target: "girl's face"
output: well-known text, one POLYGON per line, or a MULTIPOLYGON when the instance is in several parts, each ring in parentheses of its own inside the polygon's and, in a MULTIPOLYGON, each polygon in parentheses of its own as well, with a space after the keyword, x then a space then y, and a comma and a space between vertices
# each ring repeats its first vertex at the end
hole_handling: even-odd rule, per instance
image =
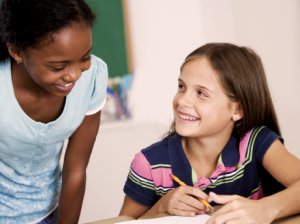
POLYGON ((82 23, 77 23, 63 29, 52 36, 53 40, 48 42, 42 43, 40 47, 36 48, 29 48, 21 52, 20 57, 22 63, 17 66, 23 66, 24 73, 38 86, 36 87, 46 91, 51 94, 58 96, 66 96, 72 89, 75 85, 76 81, 80 78, 81 74, 91 66, 90 58, 92 43, 92 35, 90 27, 82 23))
POLYGON ((230 101, 223 91, 218 79, 217 73, 212 68, 208 60, 204 58, 198 58, 190 61, 185 64, 178 79, 178 90, 173 100, 173 105, 175 125, 175 129, 178 134, 185 137, 213 137, 224 133, 228 134, 232 132, 235 121, 241 118, 241 113, 239 109, 240 108, 238 103, 230 101))

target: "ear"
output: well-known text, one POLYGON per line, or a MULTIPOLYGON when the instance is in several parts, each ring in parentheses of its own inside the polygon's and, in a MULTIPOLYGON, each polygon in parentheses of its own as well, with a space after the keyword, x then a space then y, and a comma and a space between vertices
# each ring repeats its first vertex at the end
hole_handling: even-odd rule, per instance
POLYGON ((243 114, 244 115, 242 107, 240 103, 238 102, 234 102, 233 105, 233 109, 232 120, 235 122, 243 118, 243 114))
POLYGON ((14 59, 18 64, 23 62, 23 58, 22 58, 20 49, 18 49, 15 45, 8 43, 7 42, 7 46, 8 52, 13 59, 14 57, 14 59))

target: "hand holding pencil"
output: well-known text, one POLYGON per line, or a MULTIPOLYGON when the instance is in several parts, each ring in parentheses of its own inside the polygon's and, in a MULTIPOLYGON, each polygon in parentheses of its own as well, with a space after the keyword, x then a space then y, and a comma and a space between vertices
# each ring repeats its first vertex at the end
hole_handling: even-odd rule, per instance
MULTIPOLYGON (((214 211, 214 208, 205 200, 201 198, 197 198, 205 207, 209 211, 211 212, 214 211)), ((170 177, 181 186, 185 186, 187 185, 176 176, 172 174, 170 174, 170 177)))

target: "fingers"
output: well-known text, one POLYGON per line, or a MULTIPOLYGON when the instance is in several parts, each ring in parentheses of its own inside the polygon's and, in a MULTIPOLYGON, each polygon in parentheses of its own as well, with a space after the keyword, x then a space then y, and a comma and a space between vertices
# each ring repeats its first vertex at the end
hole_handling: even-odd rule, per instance
POLYGON ((199 189, 193 187, 187 186, 181 186, 167 193, 165 200, 166 199, 168 198, 168 209, 168 213, 175 215, 184 216, 194 216, 198 214, 203 214, 206 209, 204 205, 197 199, 201 196, 203 197, 201 198, 208 198, 208 195, 207 195, 199 189))
POLYGON ((207 224, 221 224, 226 223, 231 224, 250 223, 256 224, 267 223, 271 223, 269 219, 266 223, 264 219, 263 220, 258 220, 257 217, 260 217, 252 214, 248 214, 246 210, 242 208, 238 208, 234 209, 235 208, 229 208, 230 206, 225 205, 224 208, 219 209, 218 211, 214 213, 206 223, 207 224))
POLYGON ((225 204, 234 200, 241 198, 240 196, 236 195, 217 195, 216 193, 212 192, 211 193, 210 191, 209 196, 207 200, 210 202, 213 201, 219 204, 225 204))
MULTIPOLYGON (((190 208, 196 209, 193 211, 201 211, 205 210, 205 206, 196 198, 190 195, 184 194, 186 195, 183 195, 180 199, 181 204, 183 204, 190 208)), ((187 209, 183 208, 181 209, 185 210, 187 209)))
POLYGON ((237 206, 232 206, 232 204, 230 201, 229 204, 224 205, 224 206, 213 213, 211 217, 206 224, 212 224, 231 223, 229 224, 237 223, 241 223, 240 220, 241 215, 240 213, 241 210, 237 208, 234 208, 237 206), (240 221, 238 222, 237 222, 238 220, 240 221))
POLYGON ((201 198, 206 200, 208 199, 208 195, 199 189, 199 188, 187 186, 185 189, 186 189, 188 194, 193 196, 197 198, 201 198))
POLYGON ((180 216, 192 217, 200 214, 204 214, 204 212, 202 211, 196 210, 198 211, 184 210, 178 209, 174 209, 173 213, 171 214, 175 215, 180 216))
POLYGON ((185 187, 181 187, 183 188, 179 190, 182 190, 184 194, 184 197, 182 198, 183 202, 187 204, 200 210, 206 210, 206 208, 204 204, 198 199, 200 198, 206 200, 207 200, 208 196, 208 195, 203 192, 199 189, 194 187, 187 186, 185 187))
POLYGON ((229 196, 210 193, 209 196, 210 197, 215 201, 221 202, 226 205, 223 206, 215 212, 213 213, 211 217, 206 224, 211 224, 228 223, 232 224, 239 223, 265 223, 263 222, 256 222, 255 219, 255 214, 257 214, 257 208, 254 213, 253 210, 253 201, 249 199, 244 198, 240 196, 234 195, 229 196))
POLYGON ((202 211, 198 209, 187 204, 180 202, 182 203, 178 203, 176 207, 173 208, 170 212, 170 214, 174 215, 183 216, 194 216, 198 214, 201 214, 202 211))

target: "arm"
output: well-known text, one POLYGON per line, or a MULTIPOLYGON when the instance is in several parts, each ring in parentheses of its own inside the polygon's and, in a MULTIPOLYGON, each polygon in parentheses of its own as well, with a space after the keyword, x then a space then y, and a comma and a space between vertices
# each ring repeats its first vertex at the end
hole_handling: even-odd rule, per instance
POLYGON ((263 165, 265 168, 274 178, 287 187, 286 189, 273 195, 261 199, 256 201, 247 199, 236 195, 227 196, 225 195, 222 196, 211 193, 210 196, 212 200, 225 205, 214 214, 208 223, 224 223, 229 220, 236 221, 232 223, 246 222, 247 220, 252 223, 271 223, 273 220, 300 212, 300 198, 297 196, 300 195, 300 173, 296 171, 300 170, 300 160, 288 152, 280 141, 276 140, 267 151, 263 159, 263 165))
POLYGON ((144 206, 144 205, 138 203, 126 195, 124 199, 122 207, 119 214, 121 216, 123 215, 132 217, 137 218, 141 217, 149 208, 148 206, 144 206))
POLYGON ((300 198, 298 197, 300 194, 300 172, 299 174, 300 166, 300 160, 296 157, 287 151, 279 140, 277 140, 271 145, 270 150, 268 150, 263 160, 263 165, 270 174, 282 184, 287 187, 286 189, 262 200, 270 206, 270 210, 273 210, 274 214, 275 214, 274 219, 280 218, 286 216, 300 212, 300 198))
POLYGON ((59 204, 58 215, 58 223, 66 223, 73 224, 78 223, 79 218, 83 200, 84 196, 86 179, 86 170, 100 124, 100 112, 96 112, 98 113, 92 115, 86 116, 82 123, 79 127, 73 134, 70 138, 66 151, 63 168, 62 175, 62 187, 59 204))

